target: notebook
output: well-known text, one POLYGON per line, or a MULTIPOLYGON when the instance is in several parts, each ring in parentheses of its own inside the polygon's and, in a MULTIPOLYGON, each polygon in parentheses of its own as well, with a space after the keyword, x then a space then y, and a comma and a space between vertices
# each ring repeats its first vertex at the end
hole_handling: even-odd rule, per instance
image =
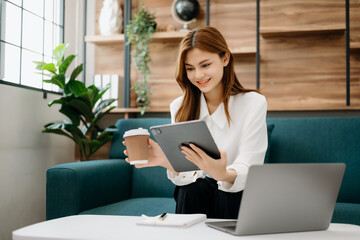
POLYGON ((250 167, 240 207, 237 221, 230 221, 204 222, 207 226, 236 235, 246 235, 278 233, 306 231, 325 230, 329 227, 345 169, 345 164, 339 163, 329 163, 317 164, 269 164, 253 166, 250 167))
POLYGON ((161 226, 170 227, 174 227, 185 228, 205 220, 207 215, 203 214, 170 214, 168 213, 164 219, 165 220, 160 220, 159 217, 161 216, 150 217, 143 215, 141 216, 143 217, 142 221, 136 223, 139 225, 161 226))

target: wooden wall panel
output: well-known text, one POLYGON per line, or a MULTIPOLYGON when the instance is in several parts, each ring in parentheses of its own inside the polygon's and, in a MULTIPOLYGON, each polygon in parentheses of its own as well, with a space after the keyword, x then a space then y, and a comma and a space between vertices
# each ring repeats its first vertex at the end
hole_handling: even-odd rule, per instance
POLYGON ((350 17, 350 41, 353 42, 360 42, 360 0, 350 0, 350 13, 349 11, 350 17))
POLYGON ((345 43, 344 36, 329 36, 325 38, 321 36, 319 37, 304 37, 280 38, 263 40, 261 46, 261 91, 267 96, 269 109, 274 110, 328 109, 332 106, 337 107, 345 106, 346 92, 345 84, 346 79, 345 62, 345 43))
POLYGON ((256 89, 256 60, 255 56, 245 56, 237 55, 239 56, 235 56, 235 72, 241 84, 246 88, 252 89, 256 89))
MULTIPOLYGON (((346 70, 345 31, 329 32, 318 34, 311 33, 296 35, 296 31, 338 28, 345 29, 345 2, 333 0, 309 1, 301 1, 263 0, 261 4, 261 13, 260 32, 282 32, 289 31, 294 32, 293 36, 280 34, 276 37, 261 39, 260 53, 261 57, 261 89, 268 99, 270 110, 310 110, 333 109, 346 109, 346 70)), ((352 56, 351 79, 351 89, 352 107, 358 105, 359 90, 357 86, 356 79, 358 62, 356 56, 352 56)), ((352 23, 353 39, 356 39, 358 28, 357 17, 353 16, 352 23)), ((354 9, 360 0, 353 0, 351 13, 355 16, 354 9)))
POLYGON ((358 106, 360 109, 360 51, 359 51, 355 54, 351 54, 350 57, 350 97, 350 105, 353 106, 358 106))
POLYGON ((100 45, 95 48, 95 69, 94 73, 97 74, 117 74, 123 77, 124 66, 123 45, 121 44, 112 44, 110 45, 100 45))
POLYGON ((252 0, 235 1, 233 0, 215 0, 210 2, 210 25, 215 27, 221 31, 225 38, 227 42, 230 49, 235 49, 241 47, 256 47, 256 1, 252 0))
MULTIPOLYGON (((350 102, 350 106, 360 106, 360 48, 356 49, 351 49, 350 60, 350 97, 351 95, 350 102)), ((350 44, 356 43, 360 47, 360 0, 350 0, 350 44)))
POLYGON ((322 26, 340 25, 345 27, 345 1, 333 0, 290 0, 292 1, 284 0, 262 0, 260 4, 261 10, 260 19, 261 17, 261 29, 270 29, 283 28, 296 29, 296 26, 300 27, 309 26, 315 27, 322 26))

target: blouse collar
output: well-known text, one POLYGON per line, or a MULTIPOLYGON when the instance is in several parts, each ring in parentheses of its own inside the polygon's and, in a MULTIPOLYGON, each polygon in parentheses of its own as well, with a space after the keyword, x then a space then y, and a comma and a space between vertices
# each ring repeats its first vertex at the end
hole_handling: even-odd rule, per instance
MULTIPOLYGON (((204 120, 206 117, 210 117, 216 125, 220 128, 224 128, 224 127, 227 122, 227 120, 223 103, 220 104, 213 114, 210 115, 208 109, 205 98, 203 93, 201 93, 200 104, 200 113, 199 120, 204 120)), ((232 100, 230 96, 229 106, 231 101, 232 100)))

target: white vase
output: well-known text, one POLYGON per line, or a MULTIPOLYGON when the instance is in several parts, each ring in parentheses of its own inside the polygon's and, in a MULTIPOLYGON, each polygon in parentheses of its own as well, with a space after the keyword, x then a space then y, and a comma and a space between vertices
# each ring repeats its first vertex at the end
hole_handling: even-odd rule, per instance
POLYGON ((103 6, 100 13, 99 20, 99 25, 100 33, 103 35, 111 35, 119 33, 121 33, 122 29, 122 11, 120 7, 119 6, 118 0, 104 0, 103 2, 103 6))

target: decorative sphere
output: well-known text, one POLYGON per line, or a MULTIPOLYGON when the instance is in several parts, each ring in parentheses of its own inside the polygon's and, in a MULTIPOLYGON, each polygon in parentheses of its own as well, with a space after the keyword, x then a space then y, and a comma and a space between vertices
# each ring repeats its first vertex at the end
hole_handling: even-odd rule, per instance
POLYGON ((200 8, 199 4, 197 0, 177 0, 175 4, 175 11, 177 15, 180 19, 185 21, 189 21, 195 18, 199 13, 200 8))

